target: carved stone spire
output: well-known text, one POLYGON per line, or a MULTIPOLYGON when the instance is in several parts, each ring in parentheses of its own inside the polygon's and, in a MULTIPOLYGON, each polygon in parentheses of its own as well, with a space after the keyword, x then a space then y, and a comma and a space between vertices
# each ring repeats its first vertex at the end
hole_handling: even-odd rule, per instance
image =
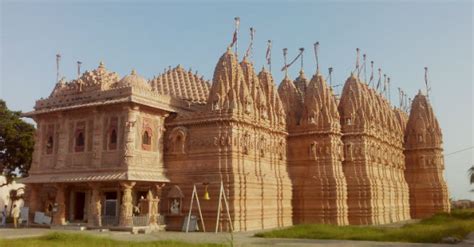
POLYGON ((299 73, 299 76, 295 79, 294 83, 297 88, 298 88, 304 98, 304 95, 306 91, 309 84, 309 82, 304 73, 303 69, 301 69, 299 73))
POLYGON ((287 127, 291 128, 299 125, 301 114, 302 105, 300 92, 295 86, 291 79, 287 75, 285 77, 278 87, 278 92, 282 101, 283 105, 286 115, 286 119, 287 127))
POLYGON ((327 84, 325 80, 321 74, 315 74, 311 80, 306 90, 306 94, 304 98, 304 110, 302 116, 302 121, 301 121, 303 125, 312 125, 318 128, 329 130, 335 128, 339 131, 340 126, 339 121, 340 123, 339 115, 336 102, 331 90, 327 84))
POLYGON ((266 95, 267 103, 269 114, 269 118, 273 125, 284 125, 286 120, 283 104, 278 93, 274 80, 270 72, 263 67, 261 71, 259 72, 258 77, 260 82, 262 86, 263 91, 266 95))
POLYGON ((208 109, 213 110, 231 110, 238 111, 245 110, 245 112, 250 113, 253 103, 249 94, 248 89, 243 77, 243 73, 241 67, 238 62, 236 57, 229 47, 226 52, 222 55, 217 64, 214 71, 213 82, 210 92, 208 102, 208 109))
POLYGON ((440 127, 429 102, 426 96, 419 92, 413 101, 409 118, 406 129, 405 136, 406 141, 405 145, 406 167, 405 176, 409 186, 410 194, 410 205, 412 218, 421 218, 428 217, 436 213, 450 211, 449 194, 447 188, 446 182, 443 176, 444 166, 444 161, 442 145, 442 135, 440 127))

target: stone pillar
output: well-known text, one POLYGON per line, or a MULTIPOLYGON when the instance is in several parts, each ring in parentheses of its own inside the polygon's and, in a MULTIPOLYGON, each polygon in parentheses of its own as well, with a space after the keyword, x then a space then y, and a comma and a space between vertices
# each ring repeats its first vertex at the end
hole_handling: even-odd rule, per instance
MULTIPOLYGON (((103 135, 105 130, 103 128, 103 113, 94 108, 93 112, 94 116, 93 130, 93 134, 92 153, 93 151, 92 165, 95 167, 100 167, 102 161, 103 139, 103 135)), ((107 135, 107 141, 109 137, 107 135)))
POLYGON ((55 131, 58 133, 54 135, 57 136, 56 142, 58 142, 53 145, 57 145, 56 163, 55 167, 58 168, 64 167, 66 164, 66 157, 68 146, 68 133, 66 125, 66 119, 63 114, 58 114, 59 124, 55 125, 58 127, 55 131))
POLYGON ((41 189, 42 185, 40 184, 28 184, 27 186, 29 190, 28 204, 29 210, 29 222, 32 223, 34 222, 34 216, 36 211, 38 211, 39 207, 39 196, 41 189))
POLYGON ((137 116, 139 108, 136 106, 132 108, 130 107, 126 107, 127 113, 127 117, 125 125, 125 129, 124 140, 125 141, 124 154, 123 166, 128 167, 130 167, 133 163, 133 159, 135 155, 136 137, 136 127, 137 116))
POLYGON ((154 193, 151 193, 151 190, 150 193, 150 194, 154 194, 153 198, 150 201, 150 213, 149 211, 150 219, 150 225, 152 225, 157 226, 160 222, 158 221, 159 215, 160 217, 159 210, 159 202, 161 197, 162 187, 165 185, 163 184, 156 184, 154 188, 154 193))
POLYGON ((100 227, 102 226, 101 218, 101 214, 102 208, 100 194, 100 184, 94 183, 88 184, 91 188, 91 196, 88 215, 88 224, 89 226, 100 227))
POLYGON ((132 220, 133 213, 132 194, 132 190, 135 184, 135 182, 121 182, 120 185, 122 189, 123 193, 123 196, 121 201, 120 212, 119 226, 132 226, 133 224, 133 218, 132 220))
POLYGON ((56 184, 56 195, 55 202, 56 212, 54 212, 53 219, 53 225, 64 225, 66 220, 65 209, 65 190, 66 186, 63 184, 56 184))

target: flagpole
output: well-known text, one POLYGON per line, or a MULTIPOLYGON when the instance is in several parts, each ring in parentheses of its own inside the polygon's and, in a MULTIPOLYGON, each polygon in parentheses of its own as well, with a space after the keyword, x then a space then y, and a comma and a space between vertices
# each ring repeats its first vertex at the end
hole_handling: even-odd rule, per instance
MULTIPOLYGON (((319 64, 318 52, 319 48, 319 42, 316 42, 314 45, 315 56, 316 62, 316 74, 319 74, 320 69, 319 64)), ((330 74, 332 71, 332 67, 330 70, 330 74)))
POLYGON ((60 60, 61 56, 58 52, 58 54, 56 54, 56 65, 57 69, 56 78, 56 82, 59 82, 60 72, 60 60))
POLYGON ((269 71, 271 72, 271 52, 272 42, 273 41, 269 40, 267 42, 267 50, 266 55, 267 63, 269 67, 269 71))
POLYGON ((287 57, 287 53, 288 49, 286 48, 283 49, 284 62, 285 74, 285 78, 289 77, 288 76, 288 72, 287 57))
POLYGON ((366 63, 366 54, 363 54, 363 58, 364 74, 364 80, 368 85, 367 78, 366 63))
POLYGON ((235 22, 235 37, 236 35, 235 40, 235 52, 237 59, 238 57, 238 35, 240 22, 240 18, 238 17, 236 17, 234 18, 235 22))

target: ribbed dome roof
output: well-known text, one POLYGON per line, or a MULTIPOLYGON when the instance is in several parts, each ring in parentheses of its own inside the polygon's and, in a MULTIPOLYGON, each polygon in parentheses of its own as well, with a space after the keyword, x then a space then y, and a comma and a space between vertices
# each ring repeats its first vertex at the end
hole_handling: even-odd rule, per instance
POLYGON ((173 96, 181 99, 197 103, 206 103, 209 93, 209 83, 196 73, 194 75, 191 70, 187 71, 180 65, 172 69, 168 70, 156 77, 151 80, 150 83, 153 90, 161 94, 173 96))
POLYGON ((125 76, 117 83, 117 87, 131 87, 144 89, 149 90, 151 90, 151 87, 147 80, 141 76, 137 74, 135 70, 132 70, 130 75, 125 76))

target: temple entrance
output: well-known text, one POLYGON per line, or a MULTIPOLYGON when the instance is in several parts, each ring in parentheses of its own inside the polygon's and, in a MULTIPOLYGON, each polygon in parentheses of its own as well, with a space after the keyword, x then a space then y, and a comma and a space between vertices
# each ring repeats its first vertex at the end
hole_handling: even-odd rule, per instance
POLYGON ((84 219, 85 198, 86 196, 85 192, 75 192, 75 197, 74 214, 73 219, 76 221, 83 221, 84 219))

